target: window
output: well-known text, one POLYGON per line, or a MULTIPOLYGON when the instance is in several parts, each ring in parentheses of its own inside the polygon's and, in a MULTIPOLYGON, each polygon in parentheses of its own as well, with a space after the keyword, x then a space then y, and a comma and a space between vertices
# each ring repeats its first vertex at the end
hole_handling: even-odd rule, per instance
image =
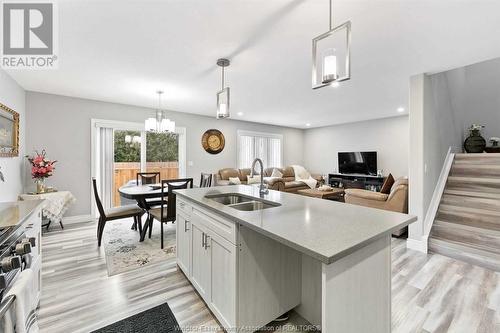
POLYGON ((269 133, 262 133, 238 130, 238 168, 250 168, 253 161, 256 157, 262 159, 265 168, 270 167, 282 167, 282 143, 283 139, 282 135, 269 133))

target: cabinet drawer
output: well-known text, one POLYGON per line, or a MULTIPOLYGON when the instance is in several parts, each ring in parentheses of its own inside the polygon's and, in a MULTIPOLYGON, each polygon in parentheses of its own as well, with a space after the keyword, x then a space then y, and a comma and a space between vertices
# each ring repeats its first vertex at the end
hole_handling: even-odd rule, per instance
POLYGON ((190 216, 192 211, 192 206, 178 196, 176 197, 177 205, 177 210, 182 212, 188 216, 190 216))
POLYGON ((219 235, 233 244, 236 244, 237 240, 237 231, 236 224, 229 220, 223 218, 199 207, 195 205, 192 210, 192 220, 195 220, 219 235))

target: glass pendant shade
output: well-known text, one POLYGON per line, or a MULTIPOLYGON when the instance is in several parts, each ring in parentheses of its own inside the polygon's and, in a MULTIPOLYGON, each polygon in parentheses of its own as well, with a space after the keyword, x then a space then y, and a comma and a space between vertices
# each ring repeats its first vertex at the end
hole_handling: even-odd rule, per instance
POLYGON ((154 118, 149 118, 145 120, 145 130, 151 132, 157 131, 156 130, 156 119, 154 118))
POLYGON ((337 58, 335 54, 335 49, 327 49, 327 50, 323 56, 323 64, 322 83, 329 83, 338 79, 337 64, 337 58))
POLYGON ((217 119, 221 119, 230 117, 230 113, 229 111, 230 107, 229 102, 229 97, 230 91, 229 87, 227 87, 217 93, 217 119))
POLYGON ((325 33, 313 39, 312 44, 312 88, 315 89, 350 79, 350 57, 351 35, 351 22, 349 21, 331 29, 325 33))

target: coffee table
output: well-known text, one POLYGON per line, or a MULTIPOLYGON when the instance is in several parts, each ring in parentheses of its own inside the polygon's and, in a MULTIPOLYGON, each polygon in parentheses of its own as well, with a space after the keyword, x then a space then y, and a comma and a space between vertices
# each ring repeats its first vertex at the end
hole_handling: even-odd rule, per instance
POLYGON ((344 193, 344 189, 342 188, 332 188, 331 190, 327 191, 321 191, 317 189, 302 189, 297 191, 297 193, 306 196, 324 199, 335 200, 339 200, 340 202, 343 198, 344 193))

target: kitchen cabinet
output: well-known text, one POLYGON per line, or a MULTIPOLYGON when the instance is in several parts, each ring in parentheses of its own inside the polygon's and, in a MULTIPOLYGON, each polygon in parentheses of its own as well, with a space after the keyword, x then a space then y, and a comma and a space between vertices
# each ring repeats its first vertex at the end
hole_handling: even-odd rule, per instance
POLYGON ((176 228, 177 258, 177 263, 179 266, 187 276, 191 276, 191 246, 192 228, 190 220, 190 216, 182 212, 178 212, 176 222, 176 228))

